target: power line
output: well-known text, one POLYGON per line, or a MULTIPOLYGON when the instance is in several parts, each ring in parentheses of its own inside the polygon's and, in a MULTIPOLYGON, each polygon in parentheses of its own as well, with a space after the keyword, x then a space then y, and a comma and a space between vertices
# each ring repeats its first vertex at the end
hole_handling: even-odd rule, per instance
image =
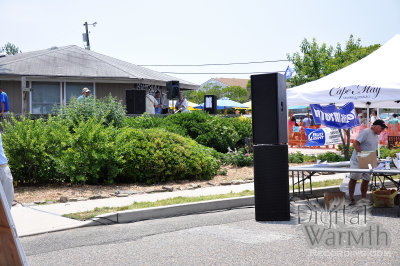
POLYGON ((231 72, 220 72, 222 73, 212 72, 208 73, 202 72, 191 73, 185 72, 161 72, 159 73, 168 74, 189 74, 193 75, 200 74, 214 75, 233 74, 266 74, 280 72, 280 73, 284 73, 286 71, 277 71, 273 72, 239 72, 235 73, 231 72))
POLYGON ((145 67, 154 66, 159 66, 168 67, 172 66, 177 67, 189 67, 208 66, 213 66, 232 65, 239 65, 254 64, 269 63, 282 62, 286 62, 290 60, 267 60, 265 61, 261 61, 245 62, 225 63, 218 63, 198 64, 169 64, 163 65, 159 64, 153 65, 138 65, 141 66, 145 67))

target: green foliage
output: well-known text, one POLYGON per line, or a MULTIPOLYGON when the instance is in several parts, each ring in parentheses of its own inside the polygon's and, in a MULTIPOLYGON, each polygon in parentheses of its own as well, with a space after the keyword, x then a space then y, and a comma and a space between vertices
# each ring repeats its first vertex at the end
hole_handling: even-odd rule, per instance
POLYGON ((124 106, 115 98, 111 96, 105 97, 99 100, 95 100, 91 95, 87 100, 83 101, 79 101, 75 98, 70 99, 69 105, 63 105, 59 107, 54 109, 55 114, 60 116, 65 119, 72 119, 74 122, 74 124, 78 124, 82 119, 85 121, 93 117, 93 116, 97 117, 98 121, 102 120, 105 125, 109 125, 113 123, 115 127, 122 127, 126 115, 126 111, 124 106))
POLYGON ((302 153, 298 151, 295 153, 293 153, 289 154, 289 162, 292 163, 302 163, 304 162, 304 158, 302 153))
POLYGON ((113 183, 115 179, 120 172, 120 167, 123 162, 123 158, 118 152, 117 147, 119 144, 115 142, 117 131, 112 125, 104 127, 102 119, 99 120, 96 115, 86 120, 81 120, 74 127, 67 144, 67 148, 61 151, 61 154, 56 158, 58 171, 69 177, 72 183, 102 184, 107 183, 113 183))
POLYGON ((322 161, 332 162, 336 162, 345 161, 345 158, 341 155, 331 152, 325 152, 327 153, 319 154, 318 153, 317 158, 322 161))
POLYGON ((222 91, 223 97, 227 97, 232 100, 235 101, 242 103, 243 103, 249 100, 249 91, 246 89, 239 86, 230 86, 222 89, 222 91))
POLYGON ((231 86, 223 88, 220 86, 209 83, 201 89, 194 91, 186 92, 185 97, 190 101, 197 103, 204 103, 204 95, 216 95, 218 100, 223 97, 227 97, 234 101, 238 102, 243 103, 249 100, 250 90, 239 86, 231 86))
POLYGON ((130 127, 147 129, 152 128, 163 128, 168 131, 184 136, 189 137, 201 144, 215 149, 220 152, 227 152, 229 148, 234 149, 237 141, 244 137, 251 137, 252 131, 251 119, 243 118, 225 118, 216 116, 212 116, 204 112, 193 112, 191 113, 182 113, 168 116, 164 118, 153 116, 143 116, 127 119, 125 125, 130 127))
POLYGON ((312 155, 303 155, 301 152, 297 151, 299 152, 289 154, 289 162, 292 163, 314 162, 316 162, 318 158, 320 161, 335 162, 344 161, 345 159, 343 156, 332 152, 328 152, 320 154, 316 155, 318 156, 312 155))
MULTIPOLYGON (((340 151, 340 152, 343 156, 344 154, 343 144, 339 144, 337 150, 340 151)), ((351 146, 349 148, 349 155, 351 156, 353 153, 354 148, 355 147, 351 146)))
POLYGON ((141 182, 149 184, 182 179, 211 179, 216 173, 220 165, 218 153, 214 150, 203 146, 191 139, 168 132, 163 129, 136 129, 128 127, 116 128, 111 125, 103 125, 104 117, 100 119, 95 116, 75 121, 66 119, 60 117, 54 118, 50 116, 48 121, 24 119, 18 121, 13 117, 11 122, 5 122, 3 137, 4 148, 7 156, 15 179, 22 183, 66 182, 93 184, 106 184, 116 182, 141 182))
POLYGON ((392 157, 393 158, 397 157, 396 154, 396 153, 400 153, 400 148, 390 149, 389 149, 385 146, 381 146, 380 149, 380 158, 392 157))
POLYGON ((239 135, 239 139, 246 138, 244 137, 251 138, 252 136, 252 119, 249 118, 244 116, 242 116, 238 117, 226 118, 233 127, 238 134, 239 135))
POLYGON ((0 47, 0 52, 4 52, 8 55, 14 55, 18 53, 21 53, 22 52, 17 46, 13 44, 8 42, 7 44, 6 44, 2 47, 0 47))
POLYGON ((162 129, 142 129, 124 128, 117 137, 116 142, 119 143, 119 152, 123 157, 125 161, 119 181, 130 182, 145 182, 149 184, 175 180, 190 179, 211 179, 216 173, 219 167, 218 156, 217 151, 203 146, 190 139, 168 132, 162 129))
POLYGON ((221 119, 215 119, 209 122, 207 126, 210 129, 202 134, 198 135, 195 139, 198 143, 202 144, 208 147, 212 147, 220 152, 227 152, 229 148, 234 149, 236 142, 240 139, 238 134, 228 120, 219 118, 221 119))
POLYGON ((296 74, 290 79, 291 86, 296 86, 318 79, 349 65, 365 57, 380 47, 379 44, 372 45, 367 47, 361 47, 361 39, 354 40, 351 34, 350 37, 346 44, 345 50, 342 50, 341 45, 338 43, 335 50, 332 46, 327 47, 325 43, 319 46, 314 38, 311 43, 306 39, 304 39, 300 46, 300 52, 297 52, 291 55, 287 55, 288 60, 293 63, 296 74))
POLYGON ((5 120, 4 127, 4 132, 2 135, 2 140, 5 152, 10 164, 14 179, 21 183, 34 183, 57 182, 64 182, 67 177, 61 173, 57 172, 57 168, 56 159, 62 150, 66 149, 71 136, 68 124, 64 121, 60 119, 55 119, 50 116, 47 122, 41 119, 37 120, 32 120, 28 117, 18 121, 12 116, 12 123, 5 120))
POLYGON ((241 149, 236 152, 232 152, 224 153, 221 154, 221 162, 225 165, 234 165, 240 167, 253 165, 254 161, 254 155, 250 153, 248 153, 243 149, 241 149))

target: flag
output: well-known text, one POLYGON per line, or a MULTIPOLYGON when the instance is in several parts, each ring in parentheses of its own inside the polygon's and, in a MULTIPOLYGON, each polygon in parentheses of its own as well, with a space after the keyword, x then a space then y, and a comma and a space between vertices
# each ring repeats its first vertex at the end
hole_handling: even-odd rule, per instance
POLYGON ((292 69, 288 66, 285 72, 285 75, 286 79, 290 79, 292 76, 294 72, 294 69, 292 69))

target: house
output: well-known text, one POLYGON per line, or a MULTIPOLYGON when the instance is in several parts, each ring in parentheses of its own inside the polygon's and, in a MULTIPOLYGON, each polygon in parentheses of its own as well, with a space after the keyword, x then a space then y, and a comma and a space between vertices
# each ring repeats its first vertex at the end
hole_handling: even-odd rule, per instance
POLYGON ((95 98, 101 98, 110 95, 119 98, 129 111, 135 103, 135 92, 146 90, 153 92, 160 90, 165 96, 167 92, 166 81, 179 80, 181 90, 191 90, 198 89, 198 85, 146 68, 73 45, 63 47, 53 47, 48 49, 5 56, 0 56, 0 85, 7 94, 10 100, 10 112, 18 114, 25 114, 29 112, 36 114, 43 114, 50 113, 54 105, 67 104, 71 97, 81 95, 82 88, 86 87, 90 89, 95 98))
POLYGON ((228 87, 234 86, 238 86, 246 89, 249 79, 245 79, 229 78, 212 78, 210 79, 202 84, 201 83, 200 89, 201 89, 207 86, 207 87, 220 86, 223 88, 228 87))

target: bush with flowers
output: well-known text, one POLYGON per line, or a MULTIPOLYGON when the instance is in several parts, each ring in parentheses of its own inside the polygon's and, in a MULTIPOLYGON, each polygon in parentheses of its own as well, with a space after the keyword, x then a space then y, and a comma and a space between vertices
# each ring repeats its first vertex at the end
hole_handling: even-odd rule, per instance
POLYGON ((254 158, 253 153, 248 153, 243 149, 239 149, 239 150, 231 151, 227 152, 229 153, 221 154, 221 160, 222 164, 227 165, 232 165, 240 167, 253 165, 254 161, 254 158))

